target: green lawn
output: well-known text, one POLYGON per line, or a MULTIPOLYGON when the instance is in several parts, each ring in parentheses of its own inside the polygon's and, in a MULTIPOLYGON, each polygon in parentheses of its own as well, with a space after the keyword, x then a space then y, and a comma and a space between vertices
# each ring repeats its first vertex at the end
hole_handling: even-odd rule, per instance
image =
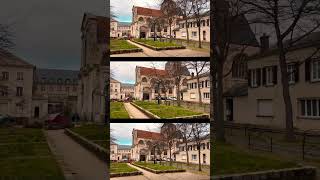
POLYGON ((118 173, 133 172, 137 172, 138 170, 129 166, 125 163, 111 163, 110 166, 110 173, 118 173))
POLYGON ((181 47, 181 45, 176 44, 172 42, 161 42, 158 40, 154 41, 153 39, 134 39, 134 41, 135 41, 149 45, 155 47, 159 48, 172 47, 181 47))
POLYGON ((142 162, 134 162, 134 164, 135 164, 149 168, 155 170, 176 170, 179 169, 173 166, 163 165, 150 163, 142 162))
POLYGON ((92 124, 88 125, 82 125, 78 127, 71 128, 72 131, 81 135, 82 136, 95 143, 101 145, 101 146, 106 148, 106 144, 107 138, 106 134, 107 130, 106 126, 102 125, 92 124))
POLYGON ((180 107, 176 106, 169 106, 162 104, 158 105, 158 104, 154 102, 144 101, 135 101, 134 103, 143 108, 160 117, 161 118, 166 119, 170 118, 187 116, 198 115, 202 114, 203 113, 193 111, 185 108, 181 106, 180 107))
POLYGON ((110 105, 110 109, 111 119, 128 119, 130 118, 125 108, 123 103, 121 102, 111 102, 110 105))
POLYGON ((17 179, 26 180, 41 179, 64 180, 63 174, 53 155, 52 155, 47 143, 45 137, 43 133, 40 129, 10 128, 0 128, 0 177, 9 177, 17 179))
POLYGON ((273 156, 264 154, 258 154, 255 152, 247 152, 240 149, 234 146, 225 144, 215 144, 216 148, 214 150, 214 163, 213 168, 215 173, 214 175, 230 174, 239 173, 253 172, 266 170, 279 169, 295 167, 299 166, 294 162, 289 162, 278 157, 273 156))
POLYGON ((111 39, 110 42, 110 46, 111 48, 109 49, 114 50, 123 50, 138 49, 138 47, 134 45, 129 43, 125 40, 117 40, 111 39))

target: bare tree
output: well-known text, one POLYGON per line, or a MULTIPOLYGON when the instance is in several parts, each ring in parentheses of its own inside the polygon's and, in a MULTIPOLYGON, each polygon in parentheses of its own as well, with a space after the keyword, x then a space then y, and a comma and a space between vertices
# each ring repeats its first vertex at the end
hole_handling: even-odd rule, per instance
POLYGON ((192 134, 192 123, 177 123, 176 126, 177 126, 177 130, 181 132, 180 133, 182 137, 184 145, 186 149, 187 163, 188 166, 189 164, 189 158, 188 147, 188 143, 190 140, 190 138, 192 134))
POLYGON ((157 25, 159 25, 159 18, 157 17, 149 17, 147 20, 147 24, 150 28, 152 32, 153 31, 154 32, 153 37, 154 41, 158 40, 157 39, 157 32, 158 28, 157 30, 157 25))
POLYGON ((161 132, 163 139, 166 145, 169 150, 170 165, 172 165, 172 150, 176 141, 177 136, 178 138, 178 133, 174 124, 170 123, 164 123, 162 127, 161 132))
POLYGON ((209 70, 210 62, 206 61, 191 61, 187 63, 187 67, 192 70, 195 71, 195 76, 197 80, 197 85, 199 101, 199 104, 202 104, 202 98, 201 94, 200 81, 201 75, 208 72, 209 70))
POLYGON ((199 48, 202 48, 201 41, 201 23, 203 16, 205 10, 208 10, 208 6, 209 0, 191 0, 192 4, 193 14, 194 18, 195 18, 198 29, 199 41, 199 48))
POLYGON ((10 31, 10 26, 4 24, 0 24, 0 49, 10 50, 11 49, 15 46, 14 41, 13 43, 14 36, 11 30, 10 31))
MULTIPOLYGON (((320 1, 316 0, 303 0, 299 1, 291 0, 262 0, 258 1, 252 0, 239 0, 244 8, 248 15, 253 17, 249 20, 261 26, 270 27, 274 32, 275 30, 278 51, 280 70, 281 74, 282 94, 285 106, 286 132, 286 139, 289 141, 294 140, 293 114, 288 78, 287 64, 288 54, 292 47, 298 44, 299 42, 312 33, 320 29, 320 1)), ((305 59, 300 61, 301 65, 307 60, 305 59)), ((319 48, 314 51, 318 52, 319 48)))
POLYGON ((162 11, 163 15, 163 16, 166 20, 169 27, 170 42, 172 42, 172 26, 177 15, 178 13, 179 15, 179 8, 177 6, 176 2, 173 0, 162 0, 160 10, 162 11))
POLYGON ((202 171, 201 166, 201 145, 202 145, 204 140, 209 137, 209 124, 207 123, 192 123, 192 129, 193 139, 196 144, 198 152, 199 161, 198 162, 199 167, 198 168, 199 171, 202 171))
POLYGON ((178 7, 180 10, 181 14, 184 19, 186 28, 187 39, 187 43, 189 43, 189 32, 188 27, 189 29, 188 22, 188 21, 192 12, 192 2, 189 0, 176 0, 176 3, 178 7))

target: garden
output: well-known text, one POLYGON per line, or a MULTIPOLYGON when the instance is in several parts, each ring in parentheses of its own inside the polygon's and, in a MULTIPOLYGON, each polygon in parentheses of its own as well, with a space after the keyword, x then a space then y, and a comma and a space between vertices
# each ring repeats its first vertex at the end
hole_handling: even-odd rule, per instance
POLYGON ((60 180, 64 180, 64 176, 54 156, 51 152, 45 138, 43 131, 39 129, 13 128, 0 128, 0 173, 1 177, 11 177, 15 179, 31 180, 35 179, 60 180))
POLYGON ((124 103, 122 102, 110 102, 110 113, 111 119, 128 119, 130 118, 124 106, 124 103))
POLYGON ((87 125, 82 125, 77 127, 71 128, 72 131, 93 142, 105 148, 107 148, 106 145, 107 140, 107 136, 106 134, 107 130, 106 126, 102 125, 94 124, 85 124, 87 125))
POLYGON ((245 151, 232 145, 219 143, 215 145, 216 147, 213 153, 214 155, 214 160, 213 171, 216 173, 213 175, 221 175, 241 173, 258 172, 256 171, 274 170, 288 168, 299 167, 298 163, 288 161, 276 156, 273 156, 268 154, 251 152, 245 151))
POLYGON ((185 47, 181 45, 171 42, 166 42, 157 40, 155 41, 152 39, 132 39, 132 41, 145 46, 155 50, 160 50, 177 49, 184 49, 185 47))
POLYGON ((110 167, 110 173, 127 173, 138 172, 138 170, 132 167, 131 167, 125 163, 117 163, 111 162, 110 167))
POLYGON ((110 40, 110 46, 111 54, 129 53, 132 52, 140 52, 143 50, 138 47, 130 43, 125 40, 111 39, 110 40))
POLYGON ((154 114, 163 119, 166 119, 180 117, 192 116, 199 115, 204 114, 202 113, 187 109, 181 106, 168 106, 164 104, 157 104, 156 102, 152 101, 135 101, 134 103, 140 107, 154 114))

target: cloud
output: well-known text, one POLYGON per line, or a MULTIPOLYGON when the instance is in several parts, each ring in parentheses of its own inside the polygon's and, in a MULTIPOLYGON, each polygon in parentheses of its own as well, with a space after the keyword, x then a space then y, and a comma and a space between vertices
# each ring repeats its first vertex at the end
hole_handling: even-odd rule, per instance
POLYGON ((119 21, 130 21, 131 23, 132 15, 132 7, 135 6, 139 6, 143 7, 154 8, 159 9, 161 0, 111 0, 111 11, 116 17, 119 21))
POLYGON ((148 131, 159 132, 161 124, 159 123, 111 123, 110 125, 111 131, 111 135, 116 139, 116 143, 124 145, 131 145, 132 143, 132 130, 135 129, 145 130, 148 131))
POLYGON ((110 65, 111 73, 113 74, 113 78, 123 83, 130 83, 134 84, 135 82, 135 70, 136 66, 151 67, 155 67, 159 69, 164 69, 165 65, 166 62, 151 62, 137 61, 135 62, 111 62, 110 65))

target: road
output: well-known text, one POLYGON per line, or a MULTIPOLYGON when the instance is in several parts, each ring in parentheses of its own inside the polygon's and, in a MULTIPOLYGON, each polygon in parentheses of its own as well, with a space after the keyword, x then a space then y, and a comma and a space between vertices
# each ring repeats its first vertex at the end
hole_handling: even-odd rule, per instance
POLYGON ((167 50, 157 51, 156 51, 141 45, 128 40, 126 40, 130 43, 144 50, 143 51, 143 52, 134 53, 130 53, 120 54, 111 55, 111 57, 210 57, 210 52, 204 52, 188 49, 167 50))
POLYGON ((64 130, 48 130, 47 133, 47 137, 51 150, 54 154, 58 155, 58 159, 63 165, 63 169, 67 169, 74 176, 69 179, 79 180, 105 180, 107 176, 107 167, 106 163, 99 159, 93 154, 84 148, 64 133, 64 130))

